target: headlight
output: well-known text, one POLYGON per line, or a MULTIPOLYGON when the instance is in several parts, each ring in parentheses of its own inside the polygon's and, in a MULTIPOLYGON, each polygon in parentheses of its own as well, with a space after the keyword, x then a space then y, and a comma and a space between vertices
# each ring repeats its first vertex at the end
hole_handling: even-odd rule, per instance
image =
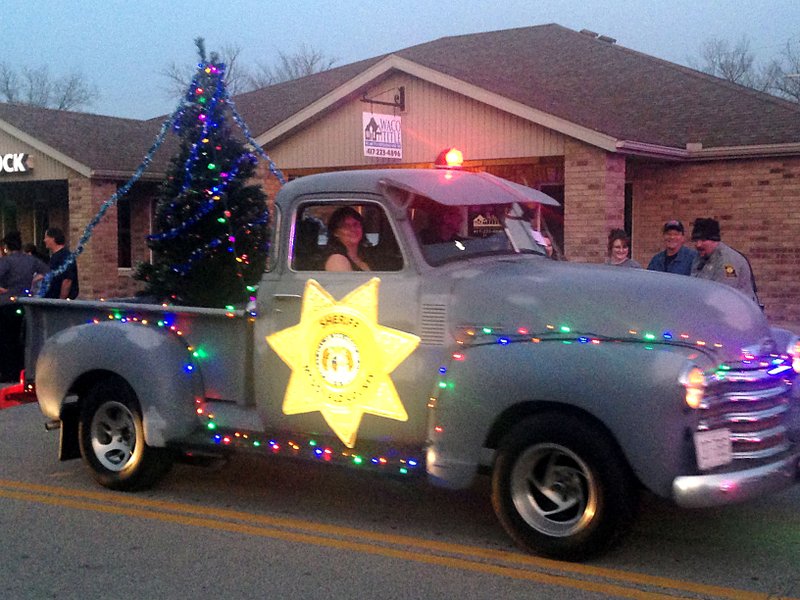
POLYGON ((800 374, 800 336, 793 336, 788 345, 786 351, 792 359, 792 366, 795 372, 800 374))
POLYGON ((706 379, 702 370, 694 364, 688 366, 680 378, 680 383, 685 387, 685 401, 688 406, 693 409, 697 409, 701 405, 704 395, 706 384, 706 379))

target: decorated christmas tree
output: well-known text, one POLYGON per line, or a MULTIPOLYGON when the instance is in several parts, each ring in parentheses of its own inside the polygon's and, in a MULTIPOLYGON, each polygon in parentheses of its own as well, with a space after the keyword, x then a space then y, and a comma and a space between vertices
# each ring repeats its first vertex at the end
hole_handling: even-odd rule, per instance
POLYGON ((230 113, 224 80, 225 68, 214 52, 207 61, 202 38, 197 43, 201 61, 187 92, 186 99, 173 122, 173 130, 180 139, 179 151, 171 160, 166 178, 161 187, 156 208, 154 232, 146 241, 153 254, 153 262, 138 265, 135 278, 147 283, 143 293, 174 304, 220 307, 246 302, 252 286, 257 285, 264 268, 268 247, 266 196, 259 185, 247 185, 255 171, 256 158, 232 133, 229 124, 230 113))

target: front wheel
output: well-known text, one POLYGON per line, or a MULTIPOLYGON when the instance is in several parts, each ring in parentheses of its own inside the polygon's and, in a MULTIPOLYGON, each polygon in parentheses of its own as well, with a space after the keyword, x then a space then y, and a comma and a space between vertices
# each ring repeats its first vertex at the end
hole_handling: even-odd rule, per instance
POLYGON ((586 559, 609 547, 627 531, 636 513, 638 496, 635 481, 619 450, 603 430, 582 419, 568 415, 548 413, 528 418, 520 423, 503 439, 499 448, 492 481, 492 501, 497 516, 511 537, 526 550, 557 559, 578 561, 586 559))
POLYGON ((150 487, 168 471, 172 462, 166 450, 147 446, 145 442, 141 409, 133 391, 126 383, 120 380, 106 380, 96 384, 88 394, 80 412, 79 437, 81 454, 92 471, 93 477, 103 486, 117 490, 135 490, 150 487))

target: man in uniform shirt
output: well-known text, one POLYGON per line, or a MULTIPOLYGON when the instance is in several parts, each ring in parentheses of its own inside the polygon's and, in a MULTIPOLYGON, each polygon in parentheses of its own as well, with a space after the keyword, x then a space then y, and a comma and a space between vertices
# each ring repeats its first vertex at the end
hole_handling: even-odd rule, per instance
POLYGON ((740 253, 722 242, 719 222, 712 218, 699 218, 695 220, 692 235, 698 254, 692 265, 691 276, 719 282, 739 290, 758 303, 755 287, 755 283, 748 260, 740 253))
POLYGON ((677 220, 671 220, 666 222, 663 228, 664 245, 665 249, 653 256, 647 268, 651 270, 686 275, 690 275, 692 265, 697 253, 684 245, 685 239, 685 232, 683 224, 677 220))

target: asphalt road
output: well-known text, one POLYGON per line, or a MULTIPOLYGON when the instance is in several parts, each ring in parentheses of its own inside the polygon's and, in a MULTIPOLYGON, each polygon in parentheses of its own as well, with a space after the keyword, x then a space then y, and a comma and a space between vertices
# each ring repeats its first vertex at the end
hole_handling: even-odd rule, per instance
POLYGON ((95 485, 82 461, 57 462, 58 433, 45 431, 37 405, 0 410, 0 533, 1 537, 0 598, 268 598, 427 599, 604 598, 759 598, 800 597, 800 487, 748 504, 723 509, 686 511, 646 496, 636 528, 620 547, 599 560, 581 565, 548 561, 519 552, 510 542, 492 514, 487 481, 481 480, 470 490, 454 492, 432 488, 423 481, 392 479, 329 466, 240 456, 210 469, 178 465, 156 489, 138 494, 115 493, 95 485))

